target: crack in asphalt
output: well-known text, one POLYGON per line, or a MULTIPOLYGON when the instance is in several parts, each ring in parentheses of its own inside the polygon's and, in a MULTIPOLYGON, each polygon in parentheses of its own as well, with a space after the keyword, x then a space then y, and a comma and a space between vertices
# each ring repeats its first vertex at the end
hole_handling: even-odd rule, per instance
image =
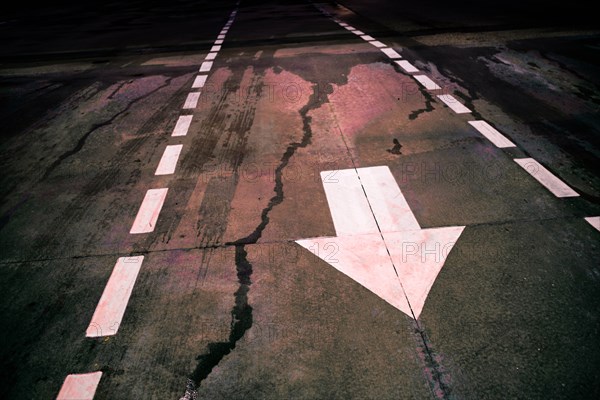
POLYGON ((421 88, 420 89, 420 90, 425 99, 425 107, 423 108, 412 111, 408 116, 409 120, 414 120, 418 118, 420 114, 434 111, 434 107, 433 106, 434 100, 430 93, 429 93, 425 90, 421 88))
MULTIPOLYGON (((89 259, 89 258, 114 256, 123 257, 131 257, 141 255, 157 254, 174 251, 208 250, 221 249, 228 249, 236 246, 232 243, 220 244, 200 246, 177 247, 165 249, 149 250, 124 252, 101 253, 82 255, 76 255, 60 257, 50 257, 29 259, 7 260, 0 260, 0 265, 9 265, 42 262, 48 262, 68 260, 89 259)), ((499 226, 510 223, 530 223, 534 222, 573 221, 579 221, 587 215, 576 215, 574 216, 563 216, 544 218, 529 218, 505 220, 495 222, 473 223, 469 223, 469 227, 484 227, 499 226)), ((264 241, 260 244, 285 243, 295 243, 296 239, 288 239, 276 241, 264 241)))
POLYGON ((447 400, 452 399, 452 390, 449 383, 449 376, 445 369, 432 349, 429 339, 428 339, 424 328, 419 324, 418 320, 413 319, 414 327, 413 334, 417 343, 418 356, 425 365, 425 374, 434 398, 442 400, 447 400))
POLYGON ((189 400, 199 398, 197 389, 224 357, 234 350, 238 342, 252 326, 253 320, 253 309, 248 300, 248 294, 250 290, 253 267, 248 258, 246 246, 257 243, 270 221, 269 214, 274 207, 282 203, 284 199, 283 171, 289 163, 291 158, 299 148, 304 148, 311 144, 312 137, 311 118, 308 114, 311 110, 318 108, 327 100, 327 94, 321 95, 317 85, 312 85, 313 92, 307 103, 299 110, 303 123, 303 135, 300 141, 289 144, 275 171, 275 186, 273 190, 275 194, 271 197, 267 206, 261 211, 261 221, 254 231, 245 237, 225 244, 235 247, 235 262, 239 286, 234 294, 235 302, 231 312, 230 334, 227 342, 215 342, 207 344, 208 352, 202 354, 197 357, 198 364, 186 383, 186 391, 181 400, 189 400))
POLYGON ((173 78, 174 77, 168 77, 163 85, 161 85, 147 93, 129 102, 125 108, 117 113, 107 120, 93 125, 90 130, 83 134, 74 147, 60 155, 45 171, 41 179, 41 180, 46 180, 49 176, 63 161, 79 152, 81 150, 92 133, 101 128, 110 125, 117 118, 125 113, 136 103, 150 96, 163 88, 168 86, 173 78))

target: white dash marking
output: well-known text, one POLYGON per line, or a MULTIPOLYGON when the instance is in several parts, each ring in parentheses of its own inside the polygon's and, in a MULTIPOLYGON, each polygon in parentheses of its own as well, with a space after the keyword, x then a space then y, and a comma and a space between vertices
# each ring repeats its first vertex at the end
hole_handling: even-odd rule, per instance
POLYGON ((213 52, 217 52, 221 50, 221 45, 216 45, 212 46, 212 47, 210 51, 213 52))
POLYGON ((225 36, 227 35, 221 34, 220 33, 217 37, 217 39, 225 39, 225 36))
POLYGON ((572 189, 533 158, 513 159, 517 163, 539 182, 557 197, 577 197, 580 195, 572 189))
POLYGON ((102 371, 84 374, 76 374, 68 375, 65 379, 56 400, 93 400, 97 387, 102 376, 102 371))
POLYGON ((499 148, 517 147, 513 143, 507 138, 485 121, 480 120, 478 121, 469 121, 469 123, 491 142, 499 148))
POLYGON ((379 41, 370 41, 368 43, 378 48, 385 48, 386 46, 385 44, 379 41))
POLYGON ((472 111, 466 107, 462 104, 454 97, 451 95, 446 94, 444 95, 438 95, 437 97, 441 100, 451 109, 456 113, 458 114, 469 113, 472 111))
POLYGON ((115 265, 111 275, 96 308, 86 332, 86 337, 102 337, 116 334, 120 325, 136 280, 144 258, 143 256, 137 256, 135 257, 120 257, 115 265))
POLYGON ((216 52, 211 52, 210 54, 209 52, 205 58, 205 60, 214 60, 216 57, 218 53, 216 52))
POLYGON ((347 27, 348 25, 347 23, 343 22, 338 22, 340 26, 341 25, 343 27, 347 27))
POLYGON ((183 108, 186 109, 193 109, 197 107, 197 104, 200 96, 200 92, 193 92, 189 93, 184 104, 183 108))
POLYGON ((365 35, 365 33, 359 30, 354 30, 353 33, 359 36, 365 35))
POLYGON ((217 39, 219 40, 215 40, 214 44, 217 45, 221 45, 223 43, 223 39, 217 39))
POLYGON ((207 75, 197 75, 193 83, 192 88, 201 88, 204 86, 207 79, 207 75))
POLYGON ((357 174, 355 169, 346 169, 344 170, 322 171, 320 174, 332 217, 337 236, 354 235, 379 232, 357 174))
POLYGON ((420 84, 428 90, 437 90, 441 89, 441 87, 435 83, 435 82, 425 75, 413 75, 413 78, 417 80, 420 84))
POLYGON ((399 66, 405 70, 405 72, 410 73, 418 72, 420 71, 409 62, 405 60, 397 60, 399 61, 395 61, 399 66))
POLYGON ((186 136, 188 132, 193 116, 191 115, 181 115, 178 119, 172 134, 173 137, 182 136, 186 136))
POLYGON ((181 152, 183 145, 179 144, 180 145, 168 145, 165 149, 162 156, 158 166, 155 172, 155 175, 169 175, 175 172, 177 162, 181 152))
POLYGON ((204 61, 201 65, 199 72, 209 72, 211 69, 213 65, 213 62, 211 61, 204 61))
POLYGON ((593 217, 586 217, 585 220, 597 230, 600 231, 600 216, 597 216, 593 217))
POLYGON ((364 35, 360 37, 362 38, 362 39, 366 41, 373 41, 376 39, 369 35, 364 35))
POLYGON ((394 59, 402 58, 394 49, 388 48, 382 48, 381 51, 389 57, 389 58, 394 59))
POLYGON ((351 26, 347 26, 343 28, 347 29, 349 31, 353 32, 357 30, 353 27, 351 26))
POLYGON ((143 200, 130 232, 132 234, 148 233, 154 231, 155 225, 161 210, 169 188, 161 188, 159 189, 152 189, 148 190, 143 200))

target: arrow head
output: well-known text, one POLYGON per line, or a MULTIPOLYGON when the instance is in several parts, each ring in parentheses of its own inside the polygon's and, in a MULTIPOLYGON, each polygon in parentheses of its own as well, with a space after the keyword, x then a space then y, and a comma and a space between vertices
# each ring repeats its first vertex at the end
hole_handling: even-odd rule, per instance
POLYGON ((465 227, 459 226, 397 232, 387 232, 383 234, 385 243, 380 233, 338 237, 325 237, 295 241, 338 270, 351 278, 390 304, 411 317, 418 318, 423 308, 427 296, 449 253, 465 227))

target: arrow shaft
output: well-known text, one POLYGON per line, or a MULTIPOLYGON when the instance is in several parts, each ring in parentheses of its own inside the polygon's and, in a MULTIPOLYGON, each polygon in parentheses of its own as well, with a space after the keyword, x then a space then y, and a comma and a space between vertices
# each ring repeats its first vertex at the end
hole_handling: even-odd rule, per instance
POLYGON ((387 166, 327 171, 321 172, 321 177, 330 209, 337 236, 353 235, 386 232, 395 232, 415 230, 419 231, 420 227, 406 200, 387 166))

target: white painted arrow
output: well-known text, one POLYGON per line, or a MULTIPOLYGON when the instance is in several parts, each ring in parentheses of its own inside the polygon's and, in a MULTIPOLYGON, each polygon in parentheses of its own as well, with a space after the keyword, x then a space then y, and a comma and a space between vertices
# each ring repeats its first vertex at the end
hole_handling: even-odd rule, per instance
POLYGON ((463 226, 422 229, 418 223, 388 167, 374 167, 321 172, 321 176, 337 236, 297 240, 298 244, 309 250, 341 272, 350 277, 392 305, 411 317, 418 318, 423 308, 427 296, 449 253, 463 231, 463 226))

